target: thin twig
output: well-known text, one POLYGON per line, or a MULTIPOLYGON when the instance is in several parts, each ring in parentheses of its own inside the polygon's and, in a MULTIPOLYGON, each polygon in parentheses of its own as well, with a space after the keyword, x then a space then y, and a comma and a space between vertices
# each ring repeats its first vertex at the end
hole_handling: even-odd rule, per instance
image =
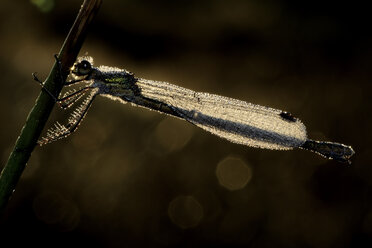
MULTIPOLYGON (((1 173, 0 178, 0 212, 4 209, 9 199, 12 194, 30 156, 53 108, 55 101, 45 90, 42 90, 38 97, 34 106, 30 112, 13 149, 6 164, 1 173)), ((58 55, 59 60, 61 63, 61 67, 57 66, 57 61, 52 68, 49 75, 45 81, 44 86, 53 94, 58 96, 63 86, 61 81, 60 68, 61 68, 63 82, 67 77, 69 68, 73 65, 80 50, 87 32, 87 28, 96 14, 103 0, 84 0, 77 17, 66 38, 58 55)))

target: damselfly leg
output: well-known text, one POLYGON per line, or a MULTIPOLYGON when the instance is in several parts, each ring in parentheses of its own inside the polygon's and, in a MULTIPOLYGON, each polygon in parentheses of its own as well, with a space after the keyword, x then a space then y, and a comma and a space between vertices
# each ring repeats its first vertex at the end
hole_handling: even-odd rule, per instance
POLYGON ((63 98, 57 99, 57 102, 61 108, 66 109, 70 107, 77 102, 80 98, 84 96, 84 94, 88 92, 89 90, 93 89, 93 87, 87 86, 75 91, 69 92, 66 93, 63 98))
MULTIPOLYGON (((53 99, 62 109, 66 109, 70 107, 76 103, 85 95, 90 91, 87 97, 83 100, 81 104, 72 111, 71 115, 68 119, 68 124, 63 125, 58 122, 55 123, 53 128, 48 129, 46 136, 37 142, 40 145, 46 144, 56 140, 67 136, 75 131, 85 116, 94 99, 97 94, 98 90, 90 86, 86 86, 76 90, 66 92, 62 98, 58 98, 53 94, 45 87, 43 83, 36 75, 36 73, 32 73, 34 80, 38 82, 41 86, 43 90, 47 92, 53 99)), ((68 81, 64 81, 62 75, 61 63, 56 54, 54 57, 57 63, 59 77, 62 82, 63 86, 70 86, 75 84, 86 80, 86 78, 81 78, 74 80, 68 81)))
MULTIPOLYGON (((98 89, 93 89, 90 93, 79 106, 74 109, 71 115, 68 119, 68 123, 64 125, 57 122, 56 123, 53 128, 48 129, 46 136, 37 142, 40 146, 51 142, 65 137, 69 135, 75 131, 79 125, 86 115, 86 114, 98 92, 98 89)), ((83 95, 86 93, 88 89, 82 94, 83 95)))
MULTIPOLYGON (((53 94, 46 88, 41 80, 37 77, 36 72, 34 72, 33 74, 32 72, 33 79, 40 84, 43 90, 48 93, 59 106, 63 109, 64 109, 68 108, 80 99, 87 91, 88 90, 93 88, 91 87, 84 87, 78 90, 74 91, 70 91, 66 93, 65 94, 61 99, 57 97, 53 94)), ((59 73, 59 77, 60 79, 63 83, 63 86, 70 86, 77 83, 81 82, 85 80, 85 78, 74 80, 64 82, 62 75, 61 63, 59 59, 55 53, 54 57, 56 61, 58 67, 59 73)))

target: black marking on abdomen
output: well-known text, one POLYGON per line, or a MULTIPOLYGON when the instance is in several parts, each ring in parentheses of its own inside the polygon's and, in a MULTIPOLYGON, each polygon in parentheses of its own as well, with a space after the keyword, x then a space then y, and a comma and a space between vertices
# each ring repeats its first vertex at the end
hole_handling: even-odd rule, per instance
POLYGON ((133 77, 131 81, 131 87, 132 91, 135 96, 140 96, 141 94, 141 90, 138 86, 137 83, 138 79, 134 77, 133 77))
POLYGON ((291 122, 296 122, 296 118, 290 113, 285 111, 282 111, 280 114, 281 117, 285 120, 291 122))

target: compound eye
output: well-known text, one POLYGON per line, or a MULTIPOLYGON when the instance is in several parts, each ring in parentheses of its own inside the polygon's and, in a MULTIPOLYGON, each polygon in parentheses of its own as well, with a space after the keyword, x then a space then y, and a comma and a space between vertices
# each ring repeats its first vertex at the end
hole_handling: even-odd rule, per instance
POLYGON ((90 63, 88 61, 84 60, 82 60, 78 65, 78 73, 81 75, 85 75, 89 74, 92 68, 90 63))
POLYGON ((72 70, 73 73, 78 76, 82 76, 87 75, 91 72, 92 68, 91 63, 86 60, 82 60, 82 61, 74 65, 73 69, 72 70))

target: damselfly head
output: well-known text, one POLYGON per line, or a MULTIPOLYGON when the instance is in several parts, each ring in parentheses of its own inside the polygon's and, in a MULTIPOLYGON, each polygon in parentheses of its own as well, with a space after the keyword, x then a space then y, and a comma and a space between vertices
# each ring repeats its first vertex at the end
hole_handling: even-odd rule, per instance
POLYGON ((92 66, 90 62, 86 60, 82 60, 81 62, 75 63, 71 70, 71 72, 77 76, 84 76, 90 74, 90 73, 92 70, 92 66))
POLYGON ((92 57, 88 57, 84 56, 85 57, 79 57, 71 69, 71 73, 72 73, 76 76, 83 76, 88 75, 91 73, 92 69, 92 65, 93 61, 92 57))

